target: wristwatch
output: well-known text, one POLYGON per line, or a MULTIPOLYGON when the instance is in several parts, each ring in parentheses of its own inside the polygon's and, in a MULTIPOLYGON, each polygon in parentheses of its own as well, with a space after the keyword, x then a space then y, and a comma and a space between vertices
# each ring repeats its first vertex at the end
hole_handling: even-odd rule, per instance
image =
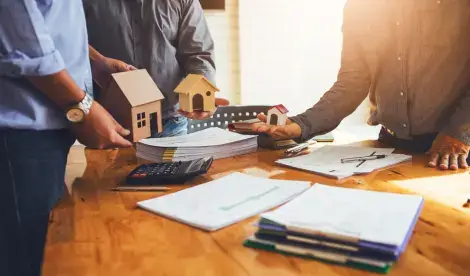
POLYGON ((89 112, 91 108, 93 101, 93 99, 86 93, 84 98, 77 104, 68 109, 66 113, 66 118, 67 116, 68 121, 75 124, 83 122, 86 116, 89 112))

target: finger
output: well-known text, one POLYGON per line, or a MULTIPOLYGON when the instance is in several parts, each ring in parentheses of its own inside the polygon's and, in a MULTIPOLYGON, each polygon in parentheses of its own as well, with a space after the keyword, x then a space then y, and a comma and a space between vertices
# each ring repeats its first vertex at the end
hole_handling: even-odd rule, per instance
POLYGON ((459 167, 465 169, 469 168, 468 167, 468 164, 466 159, 467 159, 468 156, 463 154, 461 155, 459 155, 458 159, 459 167))
POLYGON ((211 116, 211 113, 209 112, 194 112, 194 116, 193 114, 194 119, 198 120, 202 120, 207 118, 211 116))
POLYGON ((257 118, 261 121, 265 123, 267 122, 267 116, 263 113, 259 113, 257 116, 257 118))
POLYGON ((439 168, 443 170, 447 170, 449 167, 449 161, 450 155, 448 154, 442 154, 440 160, 439 168))
POLYGON ((429 161, 428 162, 428 166, 431 167, 436 167, 437 165, 437 163, 439 158, 439 154, 437 153, 430 153, 429 161))
POLYGON ((230 103, 227 99, 219 98, 215 98, 215 105, 218 106, 228 106, 230 103))
POLYGON ((460 156, 456 154, 452 154, 450 155, 449 164, 449 168, 452 170, 457 170, 459 167, 458 160, 458 156, 460 156))
POLYGON ((125 139, 120 135, 117 133, 116 133, 112 140, 113 141, 111 145, 107 146, 108 148, 117 147, 123 148, 132 147, 132 143, 129 141, 125 139))
POLYGON ((180 110, 177 112, 183 116, 190 119, 194 119, 194 113, 192 112, 188 112, 180 110))
POLYGON ((253 124, 252 129, 253 131, 258 132, 268 132, 271 128, 271 126, 269 125, 267 125, 263 123, 256 123, 258 124, 253 124))
POLYGON ((128 65, 128 69, 131 70, 139 70, 137 68, 131 65, 128 65))

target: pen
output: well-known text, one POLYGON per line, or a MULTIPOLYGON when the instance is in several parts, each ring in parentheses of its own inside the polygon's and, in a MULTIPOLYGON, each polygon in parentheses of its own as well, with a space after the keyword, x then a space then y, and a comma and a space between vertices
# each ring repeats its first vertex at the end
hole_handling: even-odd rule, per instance
POLYGON ((136 187, 127 186, 123 187, 116 187, 110 190, 115 191, 136 192, 145 191, 153 192, 154 191, 159 191, 164 192, 162 191, 167 191, 171 190, 171 188, 165 187, 155 187, 151 186, 147 187, 136 187))
POLYGON ((373 155, 369 156, 357 157, 345 158, 341 159, 341 163, 358 162, 362 162, 371 160, 382 159, 386 157, 388 155, 381 154, 383 155, 373 155))
POLYGON ((305 143, 300 144, 292 148, 288 149, 285 151, 285 155, 287 156, 291 155, 296 154, 306 149, 311 145, 315 144, 316 142, 315 140, 311 140, 305 143))

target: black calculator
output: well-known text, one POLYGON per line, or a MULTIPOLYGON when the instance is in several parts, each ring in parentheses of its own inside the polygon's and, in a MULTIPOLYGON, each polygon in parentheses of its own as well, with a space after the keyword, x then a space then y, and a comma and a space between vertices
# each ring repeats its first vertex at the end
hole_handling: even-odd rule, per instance
POLYGON ((143 164, 134 169, 127 177, 126 181, 128 185, 147 185, 170 184, 182 184, 188 180, 196 176, 207 173, 212 164, 213 158, 211 157, 207 157, 189 161, 185 161, 162 163, 143 164))

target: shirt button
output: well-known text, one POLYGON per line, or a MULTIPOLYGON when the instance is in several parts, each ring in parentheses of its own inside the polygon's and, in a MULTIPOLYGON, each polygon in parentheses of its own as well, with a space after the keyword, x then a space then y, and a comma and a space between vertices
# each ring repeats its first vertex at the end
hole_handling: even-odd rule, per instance
POLYGON ((405 128, 408 126, 405 124, 402 125, 404 129, 405 128))
POLYGON ((402 92, 399 93, 401 94, 399 95, 404 96, 404 93, 402 92))
POLYGON ((398 61, 401 61, 402 60, 401 56, 398 56, 397 60, 398 58, 398 61))
POLYGON ((400 26, 400 22, 398 20, 396 23, 397 26, 400 26))
POLYGON ((442 2, 439 0, 435 3, 440 4, 442 2))

